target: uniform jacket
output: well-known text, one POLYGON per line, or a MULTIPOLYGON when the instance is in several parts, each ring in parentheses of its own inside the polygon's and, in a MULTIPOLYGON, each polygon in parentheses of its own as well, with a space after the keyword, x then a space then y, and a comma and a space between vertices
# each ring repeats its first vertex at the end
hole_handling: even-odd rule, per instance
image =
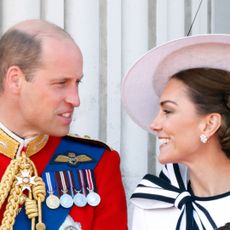
MULTIPOLYGON (((120 165, 120 160, 119 156, 117 152, 106 147, 105 148, 104 153, 94 169, 94 172, 96 181, 97 193, 101 196, 101 201, 99 205, 95 207, 88 205, 81 208, 74 205, 70 210, 69 214, 75 222, 80 223, 83 230, 127 230, 127 221, 126 202, 124 190, 121 178, 120 165)), ((45 146, 37 153, 31 156, 30 158, 34 163, 40 176, 53 154, 62 139, 58 137, 49 137, 49 139, 45 146)), ((0 153, 0 178, 2 176, 11 159, 4 155, 0 153)), ((90 140, 84 141, 84 139, 75 140, 90 145, 96 145, 99 143, 91 142, 90 140)), ((0 216, 1 220, 4 210, 4 205, 1 209, 0 216)), ((52 221, 52 216, 50 216, 50 221, 52 221)))

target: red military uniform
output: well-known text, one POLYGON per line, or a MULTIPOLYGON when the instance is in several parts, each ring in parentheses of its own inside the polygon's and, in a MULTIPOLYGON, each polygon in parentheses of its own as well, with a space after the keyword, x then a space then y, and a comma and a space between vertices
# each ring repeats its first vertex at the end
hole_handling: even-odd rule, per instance
MULTIPOLYGON (((96 181, 97 193, 101 196, 101 201, 99 205, 95 207, 88 205, 84 207, 78 207, 74 205, 71 209, 69 213, 73 220, 81 224, 83 230, 127 230, 127 221, 126 200, 119 167, 120 161, 118 153, 106 147, 106 148, 101 158, 95 167, 94 172, 96 181)), ((39 175, 41 175, 46 166, 60 142, 62 138, 54 137, 49 137, 48 141, 42 147, 41 140, 34 145, 39 149, 39 151, 30 153, 30 158, 34 163, 37 169, 39 175)), ((0 175, 1 178, 14 155, 17 154, 18 148, 12 149, 5 151, 3 147, 0 146, 0 175)), ((80 138, 78 141, 82 142, 86 141, 89 145, 91 140, 85 140, 80 138)), ((8 137, 5 137, 5 132, 4 135, 3 142, 9 142, 8 137)), ((100 145, 103 143, 91 141, 93 145, 100 145)), ((3 206, 0 213, 1 220, 5 207, 3 206)), ((8 145, 11 146, 11 142, 15 145, 11 139, 8 145)), ((52 216, 50 216, 51 222, 52 220, 52 216)), ((0 143, 1 141, 1 134, 0 136, 0 143)))

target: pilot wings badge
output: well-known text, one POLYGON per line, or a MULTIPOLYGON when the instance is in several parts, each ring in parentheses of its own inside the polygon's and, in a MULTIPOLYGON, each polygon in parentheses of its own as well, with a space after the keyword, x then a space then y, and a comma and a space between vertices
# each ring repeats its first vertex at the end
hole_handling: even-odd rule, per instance
POLYGON ((67 163, 72 166, 76 166, 81 163, 89 163, 94 161, 93 158, 85 154, 76 155, 76 153, 72 152, 68 152, 67 155, 61 154, 63 155, 58 155, 54 160, 55 162, 62 163, 67 163))

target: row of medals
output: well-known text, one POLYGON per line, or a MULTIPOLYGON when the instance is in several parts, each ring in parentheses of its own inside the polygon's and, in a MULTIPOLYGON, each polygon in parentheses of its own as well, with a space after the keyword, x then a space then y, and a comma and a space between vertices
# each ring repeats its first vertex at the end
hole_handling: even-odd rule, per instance
POLYGON ((60 205, 65 208, 69 208, 75 205, 78 207, 83 207, 87 205, 88 204, 92 206, 96 206, 100 203, 101 199, 98 193, 97 193, 93 191, 88 191, 90 192, 86 196, 79 192, 76 193, 73 197, 70 195, 66 193, 60 196, 60 198, 52 193, 50 193, 46 199, 46 205, 51 209, 55 209, 59 208, 60 205))

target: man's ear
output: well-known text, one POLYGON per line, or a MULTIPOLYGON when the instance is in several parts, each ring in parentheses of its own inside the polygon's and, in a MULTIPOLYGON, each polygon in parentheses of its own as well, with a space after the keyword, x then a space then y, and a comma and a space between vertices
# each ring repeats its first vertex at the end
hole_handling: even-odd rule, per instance
POLYGON ((213 135, 218 130, 221 125, 221 119, 222 119, 220 114, 218 113, 211 113, 207 115, 205 119, 206 124, 205 125, 205 129, 204 127, 203 133, 209 137, 213 135))
POLYGON ((17 66, 12 66, 8 68, 5 78, 5 83, 4 85, 5 89, 10 90, 11 90, 11 92, 17 93, 21 90, 20 89, 22 82, 25 78, 25 76, 21 69, 17 66))

